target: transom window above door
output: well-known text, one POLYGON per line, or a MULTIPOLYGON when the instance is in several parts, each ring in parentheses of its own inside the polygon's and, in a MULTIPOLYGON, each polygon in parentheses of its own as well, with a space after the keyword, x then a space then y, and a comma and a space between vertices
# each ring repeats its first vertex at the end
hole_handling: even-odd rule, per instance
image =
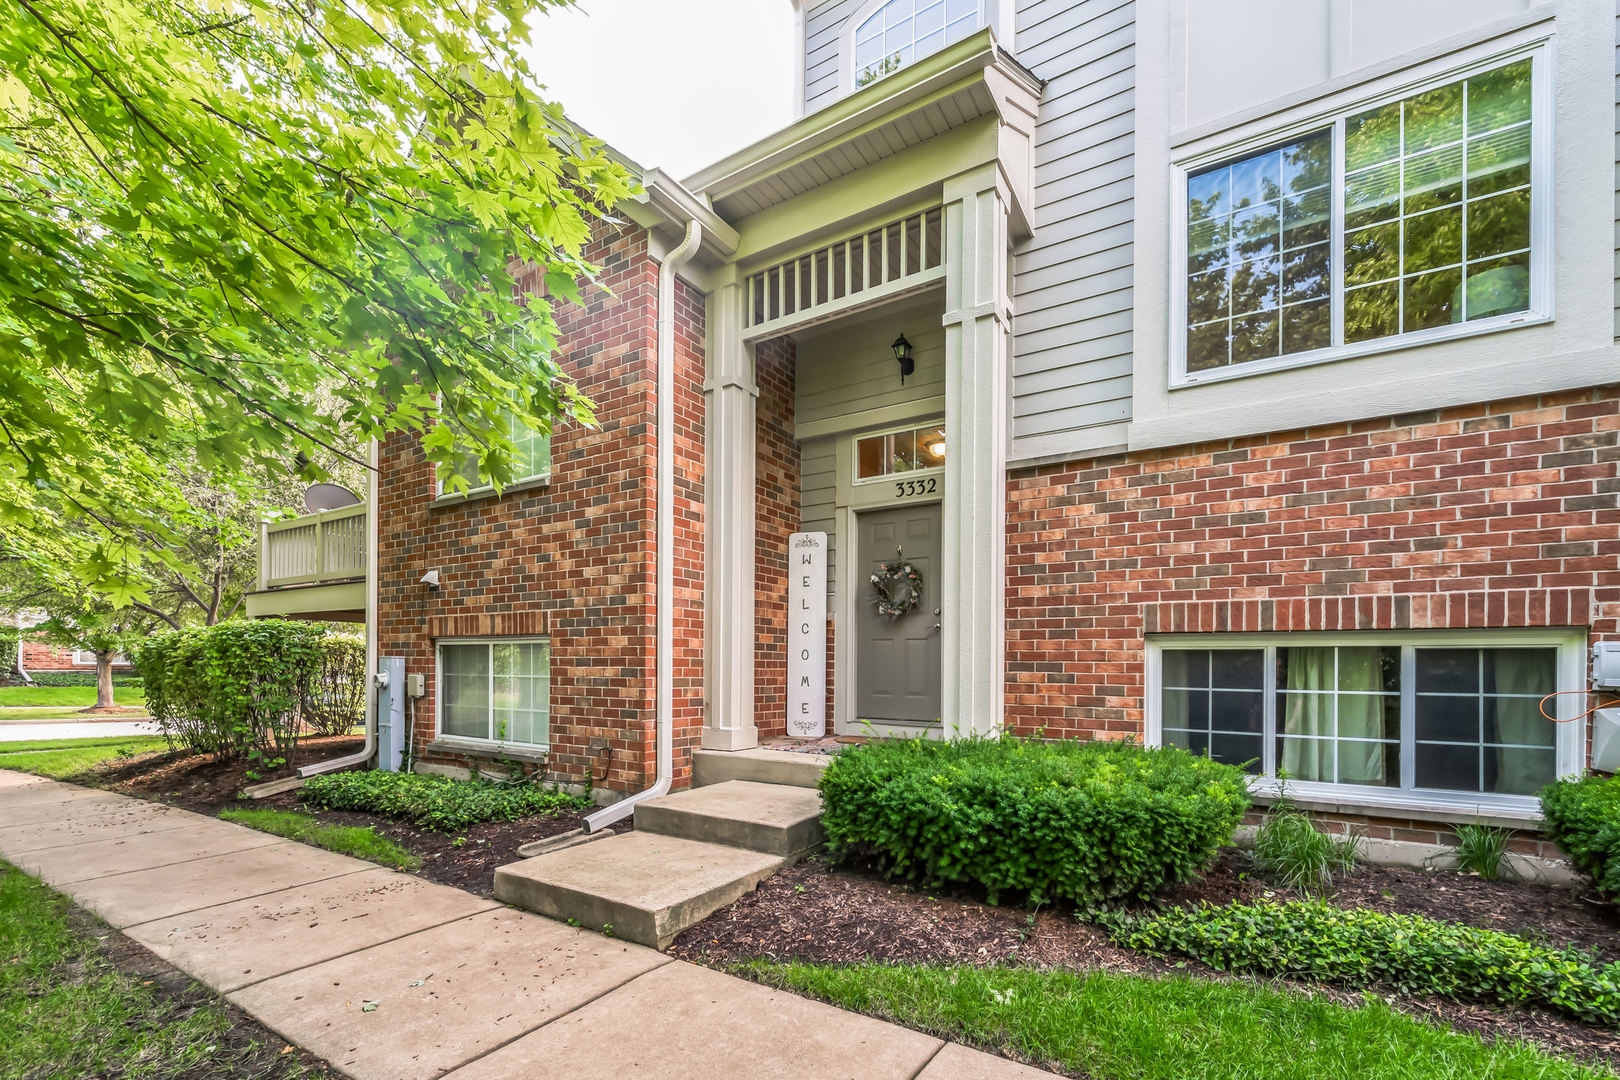
POLYGON ((889 0, 857 23, 854 33, 854 86, 860 88, 971 34, 980 24, 979 0, 889 0))
POLYGON ((1264 149, 1188 169, 1185 214, 1184 304, 1178 315, 1176 382, 1190 382, 1519 324, 1546 311, 1546 252, 1538 220, 1545 212, 1547 155, 1536 135, 1541 57, 1533 55, 1340 116, 1264 149))
POLYGON ((856 479, 861 480, 881 478, 900 473, 943 468, 946 450, 945 429, 941 426, 933 425, 873 435, 859 438, 856 443, 856 479))
POLYGON ((1153 689, 1160 741, 1293 784, 1391 790, 1485 803, 1505 797, 1534 795, 1559 775, 1578 769, 1578 753, 1561 743, 1562 727, 1541 714, 1541 699, 1559 690, 1565 643, 1485 638, 1411 641, 1362 635, 1352 643, 1288 634, 1258 645, 1166 645, 1158 651, 1158 685, 1153 689))

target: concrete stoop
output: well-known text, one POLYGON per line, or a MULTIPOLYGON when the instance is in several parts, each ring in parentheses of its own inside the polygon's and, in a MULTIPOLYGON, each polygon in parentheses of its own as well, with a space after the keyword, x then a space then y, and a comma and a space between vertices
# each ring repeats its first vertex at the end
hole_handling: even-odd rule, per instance
POLYGON ((820 793, 802 786, 731 780, 647 801, 636 807, 633 832, 542 854, 496 870, 494 896, 504 902, 597 930, 610 926, 612 935, 664 950, 682 930, 732 903, 821 841, 820 793))
POLYGON ((693 780, 695 786, 702 787, 738 780, 817 789, 823 771, 832 759, 829 755, 793 752, 766 748, 754 748, 740 751, 696 750, 693 755, 693 780))

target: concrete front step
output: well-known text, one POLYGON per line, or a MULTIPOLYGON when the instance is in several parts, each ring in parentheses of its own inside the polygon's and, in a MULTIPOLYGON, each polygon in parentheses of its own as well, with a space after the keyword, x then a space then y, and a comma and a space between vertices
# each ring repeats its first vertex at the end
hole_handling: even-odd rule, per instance
POLYGON ((755 748, 741 751, 697 750, 693 756, 693 779, 696 786, 708 786, 738 780, 813 788, 818 788, 822 772, 832 760, 830 755, 755 748))
POLYGON ((572 919, 593 931, 611 927, 612 935, 663 950, 679 932, 736 901, 789 861, 784 857, 725 845, 637 831, 537 856, 496 870, 493 895, 503 902, 563 920, 572 919))
POLYGON ((639 804, 633 813, 636 830, 737 847, 789 858, 803 854, 823 839, 820 792, 804 787, 733 779, 719 784, 690 789, 639 804))

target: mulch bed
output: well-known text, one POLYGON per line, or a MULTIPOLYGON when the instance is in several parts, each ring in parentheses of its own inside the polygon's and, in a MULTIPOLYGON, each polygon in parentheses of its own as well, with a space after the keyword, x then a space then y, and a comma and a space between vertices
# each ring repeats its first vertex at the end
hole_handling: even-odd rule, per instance
MULTIPOLYGON (((1146 974, 1193 973, 1216 978, 1232 977, 1193 962, 1168 963, 1113 945, 1102 931, 1075 919, 1069 910, 996 907, 971 897, 916 889, 809 859, 763 882, 756 891, 679 935, 670 954, 721 968, 752 958, 820 963, 1017 964, 1056 969, 1146 974)), ((1413 912, 1493 928, 1532 932, 1543 940, 1593 945, 1609 958, 1620 958, 1616 943, 1620 915, 1576 890, 1551 885, 1492 883, 1459 874, 1367 866, 1344 881, 1333 900, 1344 905, 1413 912)), ((1387 998, 1404 1011, 1490 1038, 1524 1038, 1562 1055, 1620 1065, 1620 1034, 1537 1010, 1501 1010, 1434 999, 1387 998)), ((1222 857, 1205 881, 1170 895, 1172 904, 1262 899, 1267 888, 1247 876, 1247 856, 1232 851, 1222 857)), ((1287 984, 1355 1007, 1363 995, 1313 984, 1287 984)))
POLYGON ((365 742, 359 736, 302 739, 296 756, 275 770, 241 761, 218 761, 210 756, 167 753, 143 755, 104 767, 98 778, 109 790, 166 803, 211 816, 228 807, 294 810, 312 815, 325 824, 371 827, 422 859, 422 867, 414 873, 434 882, 466 890, 482 896, 491 896, 496 868, 520 860, 519 846, 579 827, 584 814, 572 813, 474 825, 454 834, 440 833, 369 813, 327 810, 305 805, 296 790, 256 800, 239 799, 242 788, 292 776, 299 766, 356 752, 365 742))

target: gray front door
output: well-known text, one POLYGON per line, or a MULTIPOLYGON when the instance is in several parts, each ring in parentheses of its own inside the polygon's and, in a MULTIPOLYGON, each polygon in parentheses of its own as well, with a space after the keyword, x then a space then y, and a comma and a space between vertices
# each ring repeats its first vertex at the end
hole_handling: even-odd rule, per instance
POLYGON ((938 613, 940 586, 937 576, 941 562, 941 504, 935 503, 857 513, 858 587, 855 663, 857 721, 934 723, 941 718, 941 654, 938 613), (870 600, 869 578, 881 562, 894 559, 897 547, 923 578, 922 601, 908 613, 895 617, 878 614, 870 600))

